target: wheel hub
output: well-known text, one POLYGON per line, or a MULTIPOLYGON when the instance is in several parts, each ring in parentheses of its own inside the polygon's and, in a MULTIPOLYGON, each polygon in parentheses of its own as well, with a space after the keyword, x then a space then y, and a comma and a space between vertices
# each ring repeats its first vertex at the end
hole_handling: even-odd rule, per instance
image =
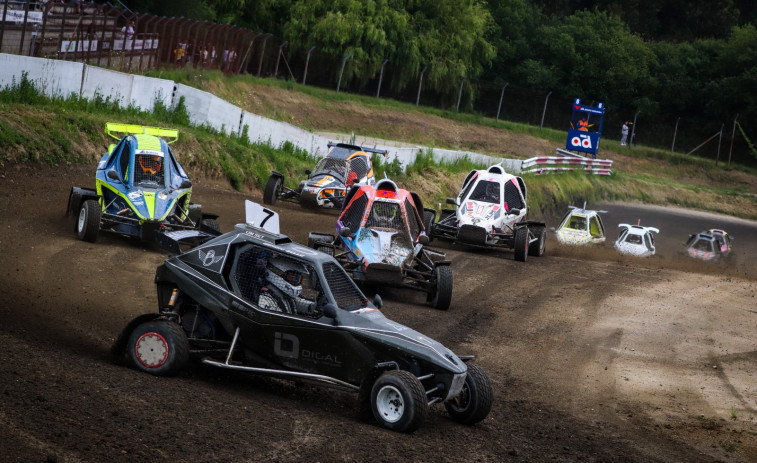
POLYGON ((154 332, 150 332, 142 335, 137 341, 135 345, 136 357, 141 364, 148 368, 157 368, 164 364, 168 356, 169 351, 167 341, 161 334, 154 332))
POLYGON ((384 386, 379 391, 377 395, 376 402, 377 409, 381 417, 386 421, 392 423, 396 422, 401 419, 404 413, 404 407, 405 405, 401 394, 399 390, 392 386, 384 386))

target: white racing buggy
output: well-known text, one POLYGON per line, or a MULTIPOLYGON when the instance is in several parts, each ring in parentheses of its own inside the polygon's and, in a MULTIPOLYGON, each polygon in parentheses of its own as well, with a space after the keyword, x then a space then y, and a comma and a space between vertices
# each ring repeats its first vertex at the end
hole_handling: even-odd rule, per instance
POLYGON ((556 237, 561 244, 571 245, 600 244, 605 242, 606 238, 605 231, 600 214, 607 212, 603 210, 591 210, 586 208, 586 202, 583 207, 569 206, 569 211, 564 217, 555 231, 556 237))
POLYGON ((529 254, 540 257, 544 255, 546 244, 546 225, 542 222, 526 220, 527 206, 526 200, 527 192, 523 178, 506 173, 503 167, 498 164, 483 170, 474 170, 469 173, 457 198, 447 198, 447 204, 456 205, 455 209, 443 209, 437 222, 434 214, 427 218, 431 237, 476 247, 499 247, 513 249, 515 260, 526 261, 529 254))
POLYGON ((639 221, 638 225, 633 225, 622 223, 617 226, 623 229, 615 243, 615 247, 619 252, 639 257, 648 257, 654 255, 656 251, 653 233, 660 233, 658 228, 641 226, 639 221))

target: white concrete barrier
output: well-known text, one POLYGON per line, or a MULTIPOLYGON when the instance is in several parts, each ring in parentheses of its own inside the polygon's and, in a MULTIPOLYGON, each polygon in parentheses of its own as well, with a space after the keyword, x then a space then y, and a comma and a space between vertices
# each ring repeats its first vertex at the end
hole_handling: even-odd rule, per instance
POLYGON ((125 107, 129 106, 133 82, 133 75, 97 67, 84 65, 84 74, 81 94, 81 98, 91 100, 97 97, 111 101, 116 101, 120 107, 125 107))
POLYGON ((210 93, 181 84, 176 84, 173 99, 173 105, 177 106, 182 96, 185 100, 185 105, 187 109, 191 123, 200 126, 207 126, 224 133, 228 135, 240 133, 241 122, 242 118, 242 109, 223 100, 210 93))
MULTIPOLYGON (((173 109, 183 96, 191 124, 206 126, 228 135, 242 135, 243 126, 247 126, 247 136, 251 142, 268 143, 278 148, 287 141, 317 158, 326 154, 329 138, 309 132, 298 127, 244 111, 240 108, 207 92, 171 81, 123 73, 80 63, 6 54, 0 54, 0 86, 4 87, 21 80, 22 72, 26 72, 29 79, 47 96, 66 96, 70 95, 90 99, 96 95, 118 101, 121 106, 133 106, 146 111, 153 110, 156 100, 173 109)), ((506 170, 513 173, 521 173, 522 160, 505 159, 467 151, 458 151, 434 148, 432 152, 435 161, 452 161, 466 157, 475 163, 487 166, 502 162, 506 170)), ((424 152, 430 148, 418 146, 391 146, 391 142, 369 145, 389 151, 385 162, 397 160, 403 169, 414 161, 419 152, 424 152)))
POLYGON ((23 72, 40 92, 49 97, 62 97, 66 98, 72 95, 80 97, 84 64, 66 61, 61 61, 7 54, 0 54, 0 86, 5 87, 12 85, 14 81, 20 83, 23 72))

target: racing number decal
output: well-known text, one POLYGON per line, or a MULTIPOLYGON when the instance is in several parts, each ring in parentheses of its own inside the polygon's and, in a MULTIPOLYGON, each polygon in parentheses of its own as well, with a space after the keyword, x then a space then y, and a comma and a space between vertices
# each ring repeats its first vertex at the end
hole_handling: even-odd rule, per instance
POLYGON ((268 220, 276 214, 272 211, 266 208, 262 208, 262 213, 265 214, 265 218, 260 222, 259 227, 261 228, 265 228, 265 225, 268 220))

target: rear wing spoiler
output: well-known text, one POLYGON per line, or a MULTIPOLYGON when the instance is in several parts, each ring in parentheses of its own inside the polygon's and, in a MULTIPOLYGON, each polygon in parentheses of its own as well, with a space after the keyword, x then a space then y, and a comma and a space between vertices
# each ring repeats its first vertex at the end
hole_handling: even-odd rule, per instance
POLYGON ((368 148, 357 145, 345 143, 341 143, 329 141, 326 146, 329 148, 336 146, 340 146, 354 149, 358 151, 362 151, 368 153, 374 153, 382 155, 385 157, 388 155, 388 150, 382 150, 375 148, 368 148))
POLYGON ((119 141, 123 136, 133 134, 145 134, 160 137, 166 139, 166 142, 170 144, 178 140, 179 132, 175 129, 162 128, 129 124, 107 122, 105 128, 106 134, 119 141))

